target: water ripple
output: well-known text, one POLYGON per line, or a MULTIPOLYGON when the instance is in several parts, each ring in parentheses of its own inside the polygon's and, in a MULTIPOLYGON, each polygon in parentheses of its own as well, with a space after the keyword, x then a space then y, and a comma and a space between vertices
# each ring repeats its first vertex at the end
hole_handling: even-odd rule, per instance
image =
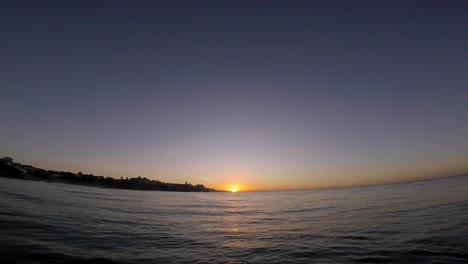
POLYGON ((240 193, 183 193, 149 192, 92 188, 80 186, 23 181, 12 179, 0 179, 0 257, 4 263, 248 263, 468 263, 467 243, 468 231, 468 176, 437 181, 361 188, 314 191, 240 193))

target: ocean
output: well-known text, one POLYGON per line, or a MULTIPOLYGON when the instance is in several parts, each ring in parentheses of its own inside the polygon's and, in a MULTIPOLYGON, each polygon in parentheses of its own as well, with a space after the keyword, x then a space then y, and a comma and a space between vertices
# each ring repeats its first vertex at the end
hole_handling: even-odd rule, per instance
POLYGON ((226 193, 188 193, 107 189, 52 183, 0 178, 0 263, 270 263, 468 263, 468 176, 421 182, 356 188, 300 191, 226 193))

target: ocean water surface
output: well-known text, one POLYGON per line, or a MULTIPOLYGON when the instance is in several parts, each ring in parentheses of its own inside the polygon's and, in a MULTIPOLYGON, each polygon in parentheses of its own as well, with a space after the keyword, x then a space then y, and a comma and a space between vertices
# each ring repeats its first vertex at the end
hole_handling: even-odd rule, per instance
POLYGON ((468 176, 415 183, 329 190, 233 193, 187 193, 106 189, 71 185, 0 178, 0 259, 2 263, 198 263, 468 263, 468 176))

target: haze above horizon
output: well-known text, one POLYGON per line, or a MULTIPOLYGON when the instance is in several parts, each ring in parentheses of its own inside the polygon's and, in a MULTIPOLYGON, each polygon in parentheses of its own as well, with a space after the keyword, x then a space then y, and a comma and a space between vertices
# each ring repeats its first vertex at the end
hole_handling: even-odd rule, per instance
POLYGON ((222 2, 218 1, 188 2, 176 1, 106 2, 84 1, 13 1, 0 7, 0 74, 2 126, 0 133, 1 154, 38 167, 111 176, 144 177, 169 182, 190 182, 225 190, 269 190, 341 187, 410 181, 468 173, 468 45, 468 1, 415 3, 410 1, 274 1, 222 2))

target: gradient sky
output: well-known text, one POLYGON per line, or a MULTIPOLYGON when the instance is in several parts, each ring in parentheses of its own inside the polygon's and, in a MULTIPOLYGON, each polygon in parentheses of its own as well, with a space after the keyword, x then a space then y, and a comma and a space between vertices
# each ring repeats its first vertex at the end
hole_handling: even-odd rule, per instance
POLYGON ((406 181, 468 173, 468 1, 107 1, 3 1, 0 5, 0 111, 2 115, 0 134, 0 155, 10 156, 23 163, 45 168, 117 177, 145 177, 170 182, 191 182, 222 189, 237 185, 244 190, 253 190, 337 187, 406 181))

